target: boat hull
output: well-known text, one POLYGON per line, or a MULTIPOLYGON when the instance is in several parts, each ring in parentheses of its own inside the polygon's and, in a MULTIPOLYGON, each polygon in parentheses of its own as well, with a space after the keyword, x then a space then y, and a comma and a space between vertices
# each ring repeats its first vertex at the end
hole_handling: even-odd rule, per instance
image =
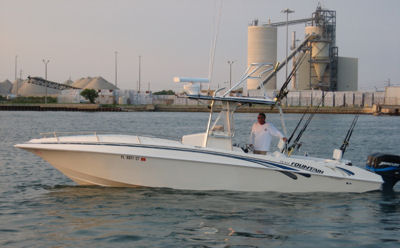
POLYGON ((36 144, 32 145, 20 145, 19 147, 28 150, 41 157, 79 185, 95 185, 117 187, 133 187, 137 186, 152 187, 164 187, 189 190, 217 190, 250 191, 303 192, 363 192, 377 190, 381 188, 382 181, 373 176, 373 180, 365 180, 355 179, 348 176, 339 177, 312 173, 304 173, 304 171, 293 169, 289 170, 283 166, 276 168, 254 165, 255 161, 260 161, 257 156, 232 156, 222 153, 201 152, 188 149, 161 148, 135 146, 133 147, 106 145, 100 147, 95 145, 57 145, 36 144))

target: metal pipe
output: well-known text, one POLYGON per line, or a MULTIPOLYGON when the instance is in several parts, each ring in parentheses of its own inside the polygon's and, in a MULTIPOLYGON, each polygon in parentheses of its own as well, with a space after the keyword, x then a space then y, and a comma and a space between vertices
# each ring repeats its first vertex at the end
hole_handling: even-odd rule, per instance
MULTIPOLYGON (((307 45, 308 41, 312 40, 314 37, 310 35, 307 35, 306 37, 298 47, 290 54, 289 53, 288 60, 289 60, 305 46, 307 45)), ((264 85, 274 76, 275 76, 278 71, 285 65, 286 65, 286 60, 285 60, 281 63, 279 63, 275 70, 269 74, 266 78, 262 83, 262 85, 264 85)), ((260 89, 260 87, 256 88, 259 89, 260 89)))
POLYGON ((227 62, 229 65, 229 76, 230 74, 229 79, 229 88, 230 88, 233 86, 231 85, 232 81, 232 64, 236 61, 227 61, 227 62))
MULTIPOLYGON (((269 66, 271 66, 272 68, 273 65, 269 63, 252 63, 247 69, 246 71, 241 78, 238 83, 237 83, 227 91, 223 94, 223 97, 227 96, 231 91, 241 84, 243 84, 241 83, 249 78, 252 78, 252 75, 262 67, 269 66)), ((273 69, 271 68, 263 71, 257 78, 260 78, 262 75, 263 74, 273 69)))

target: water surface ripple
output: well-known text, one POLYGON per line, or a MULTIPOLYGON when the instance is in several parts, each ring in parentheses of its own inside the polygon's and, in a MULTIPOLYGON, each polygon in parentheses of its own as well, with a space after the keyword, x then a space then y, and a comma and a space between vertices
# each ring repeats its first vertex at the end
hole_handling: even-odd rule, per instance
MULTIPOLYGON (((7 247, 277 247, 398 247, 400 243, 400 185, 391 193, 373 192, 358 194, 307 193, 303 194, 283 194, 272 192, 259 193, 219 191, 190 191, 161 188, 110 188, 77 186, 70 180, 39 158, 27 152, 14 148, 13 145, 37 137, 40 132, 63 131, 99 131, 147 135, 177 139, 185 134, 205 131, 207 113, 91 113, 69 112, 0 112, 0 136, 2 140, 0 147, 0 247, 7 247)), ((363 167, 368 154, 375 152, 400 154, 399 138, 395 138, 400 131, 400 117, 389 117, 361 116, 344 158, 352 160, 354 165, 363 167)), ((302 139, 303 145, 300 152, 319 157, 330 157, 334 148, 340 146, 353 117, 349 115, 316 115, 302 139)), ((257 114, 238 114, 235 119, 236 127, 235 143, 246 143, 251 125, 257 114)), ((286 115, 288 131, 294 128, 301 115, 286 115)), ((279 123, 278 115, 271 114, 267 117, 278 127, 279 123)))

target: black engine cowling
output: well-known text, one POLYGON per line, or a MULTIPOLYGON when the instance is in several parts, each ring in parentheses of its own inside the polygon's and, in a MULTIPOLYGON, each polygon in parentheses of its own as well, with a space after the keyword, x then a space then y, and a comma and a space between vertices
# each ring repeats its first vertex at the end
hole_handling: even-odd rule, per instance
POLYGON ((384 182, 383 186, 383 190, 391 190, 396 183, 400 180, 400 156, 380 153, 375 153, 368 156, 367 164, 366 166, 367 170, 374 172, 382 176, 384 182))

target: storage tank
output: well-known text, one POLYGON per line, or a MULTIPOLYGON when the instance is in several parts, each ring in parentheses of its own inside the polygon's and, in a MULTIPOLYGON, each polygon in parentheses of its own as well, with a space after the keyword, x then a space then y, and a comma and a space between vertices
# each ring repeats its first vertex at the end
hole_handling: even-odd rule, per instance
MULTIPOLYGON (((311 43, 311 57, 318 81, 322 81, 325 71, 326 68, 329 62, 329 48, 330 42, 325 40, 319 39, 319 40, 311 43)), ((306 35, 309 34, 316 34, 322 37, 322 28, 319 26, 307 26, 305 30, 306 35)))
MULTIPOLYGON (((277 58, 277 28, 269 25, 258 26, 256 21, 248 27, 248 66, 253 63, 271 63, 276 64, 277 58)), ((256 79, 247 79, 247 90, 255 90, 259 85, 260 81, 256 79)), ((270 90, 275 90, 277 85, 275 76, 265 85, 265 89, 270 90)))
POLYGON ((306 26, 305 30, 305 34, 307 35, 311 34, 310 35, 314 34, 317 35, 322 36, 322 28, 319 26, 306 26))
POLYGON ((296 77, 297 80, 296 85, 297 86, 296 89, 299 90, 310 90, 311 88, 311 84, 310 66, 310 62, 309 62, 311 58, 310 56, 310 52, 307 50, 304 55, 305 57, 299 67, 296 77))
POLYGON ((121 105, 126 105, 127 103, 127 98, 124 96, 120 96, 118 99, 118 104, 121 105))

